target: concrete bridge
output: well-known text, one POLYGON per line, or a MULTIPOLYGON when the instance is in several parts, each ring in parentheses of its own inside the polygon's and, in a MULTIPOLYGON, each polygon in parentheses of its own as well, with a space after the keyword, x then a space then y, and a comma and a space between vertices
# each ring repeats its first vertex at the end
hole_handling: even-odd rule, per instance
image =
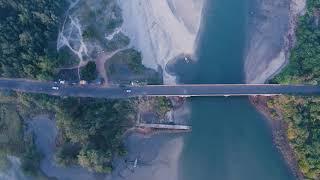
POLYGON ((119 86, 108 87, 89 85, 74 85, 58 84, 51 82, 34 81, 22 79, 8 79, 0 78, 0 89, 5 90, 10 90, 22 92, 39 93, 59 96, 82 97, 105 98, 126 98, 144 96, 182 96, 186 97, 193 96, 241 96, 264 95, 268 96, 281 94, 296 95, 320 95, 320 86, 308 85, 288 85, 266 84, 199 84, 177 85, 157 85, 135 86, 117 87, 119 86))

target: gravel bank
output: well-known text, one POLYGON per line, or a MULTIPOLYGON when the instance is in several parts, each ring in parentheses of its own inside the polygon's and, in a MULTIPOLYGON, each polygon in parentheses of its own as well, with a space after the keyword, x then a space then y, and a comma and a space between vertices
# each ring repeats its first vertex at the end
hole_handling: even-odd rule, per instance
POLYGON ((245 75, 247 83, 263 83, 271 77, 280 71, 283 66, 285 66, 289 56, 289 51, 295 43, 295 30, 298 16, 304 13, 306 4, 305 0, 255 0, 256 5, 251 12, 249 19, 249 26, 247 48, 245 60, 245 75))

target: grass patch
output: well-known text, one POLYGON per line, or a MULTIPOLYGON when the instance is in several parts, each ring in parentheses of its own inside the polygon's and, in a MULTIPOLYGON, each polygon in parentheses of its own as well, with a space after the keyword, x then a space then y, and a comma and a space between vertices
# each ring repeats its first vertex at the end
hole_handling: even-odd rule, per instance
POLYGON ((154 71, 153 69, 147 68, 142 64, 142 60, 141 53, 133 49, 128 49, 117 53, 111 58, 107 61, 106 62, 105 67, 107 71, 107 75, 112 81, 117 82, 121 84, 124 84, 129 83, 133 81, 139 81, 140 83, 147 84, 162 84, 162 77, 161 73, 154 71))

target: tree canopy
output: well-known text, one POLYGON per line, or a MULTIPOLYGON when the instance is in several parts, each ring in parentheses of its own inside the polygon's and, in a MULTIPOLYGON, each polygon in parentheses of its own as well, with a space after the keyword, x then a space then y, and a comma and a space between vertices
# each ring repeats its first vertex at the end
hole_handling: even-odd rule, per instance
POLYGON ((49 49, 55 49, 55 41, 57 38, 60 19, 60 15, 62 11, 62 7, 66 6, 65 0, 34 0, 22 1, 0 0, 0 63, 0 76, 7 77, 21 77, 26 78, 49 79, 53 76, 54 69, 60 62, 61 60, 55 52, 49 49))
MULTIPOLYGON (((287 136, 291 146, 295 152, 299 167, 306 179, 320 179, 320 101, 319 97, 302 97, 280 96, 271 99, 268 104, 269 107, 275 109, 275 112, 279 111, 287 124, 287 136)), ((320 27, 319 23, 320 17, 320 0, 307 0, 307 11, 305 15, 300 18, 297 30, 296 29, 297 42, 294 48, 292 49, 289 63, 282 73, 276 76, 272 81, 276 83, 289 84, 293 84, 297 83, 302 84, 311 84, 320 85, 320 27)))

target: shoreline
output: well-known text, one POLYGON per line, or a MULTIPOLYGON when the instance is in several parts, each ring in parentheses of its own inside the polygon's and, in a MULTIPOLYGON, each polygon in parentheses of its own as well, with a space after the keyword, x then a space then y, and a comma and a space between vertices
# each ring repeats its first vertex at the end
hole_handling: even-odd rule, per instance
POLYGON ((201 30, 205 0, 198 1, 196 0, 187 0, 187 3, 183 0, 146 1, 140 0, 124 1, 126 0, 118 0, 123 16, 122 32, 129 37, 131 41, 129 46, 132 46, 142 52, 142 64, 157 71, 160 67, 163 71, 163 79, 165 84, 176 84, 176 77, 169 74, 166 70, 166 65, 171 61, 175 59, 181 54, 185 54, 191 57, 195 57, 199 36, 201 30))
POLYGON ((290 54, 291 49, 295 46, 296 40, 296 29, 298 25, 298 18, 304 15, 306 10, 306 1, 308 0, 291 0, 289 11, 289 28, 284 38, 284 46, 282 50, 283 51, 285 56, 284 63, 272 74, 268 77, 266 78, 265 82, 267 82, 277 75, 278 74, 287 66, 289 62, 290 54))
POLYGON ((253 35, 249 38, 248 38, 246 46, 244 70, 245 76, 245 81, 248 83, 263 83, 269 80, 281 71, 288 63, 290 55, 290 50, 294 47, 295 41, 295 31, 298 22, 298 18, 305 13, 306 5, 306 0, 289 0, 282 2, 278 2, 273 4, 267 1, 258 2, 251 10, 248 22, 249 24, 249 28, 248 32, 253 35))
POLYGON ((171 180, 177 180, 179 173, 179 160, 180 156, 183 146, 183 137, 179 134, 163 134, 163 133, 148 135, 144 135, 133 132, 128 135, 125 141, 125 145, 128 150, 128 154, 124 157, 116 158, 114 162, 115 169, 110 175, 105 178, 105 180, 118 180, 122 179, 139 180, 150 180, 148 179, 160 180, 164 179, 171 180), (137 161, 137 165, 135 167, 134 162, 137 161))
POLYGON ((285 123, 281 117, 276 118, 271 115, 270 109, 267 105, 267 101, 271 98, 270 97, 262 96, 255 96, 253 97, 249 97, 250 102, 265 118, 271 131, 272 137, 273 142, 277 150, 278 150, 286 164, 289 170, 297 180, 304 180, 303 175, 298 166, 297 159, 293 150, 289 143, 286 133, 287 128, 287 124, 285 123))
MULTIPOLYGON (((272 117, 270 110, 271 109, 267 106, 267 102, 271 97, 259 96, 249 97, 250 103, 265 117, 269 125, 272 135, 273 142, 277 149, 280 153, 287 166, 294 176, 296 178, 299 180, 303 180, 304 176, 299 168, 296 156, 288 140, 286 132, 287 130, 287 125, 281 117, 272 117)), ((262 73, 258 76, 260 83, 266 83, 279 73, 288 65, 290 56, 290 52, 296 43, 296 39, 295 32, 298 25, 298 18, 304 14, 306 9, 306 0, 291 0, 289 6, 288 25, 288 29, 283 38, 283 46, 280 50, 279 54, 275 56, 276 58, 271 59, 266 70, 270 65, 274 69, 273 73, 269 74, 269 75, 262 73), (274 61, 283 61, 275 67, 274 61)), ((252 83, 255 81, 249 81, 247 76, 245 81, 248 83, 252 83)), ((244 72, 247 73, 248 69, 244 72)))

